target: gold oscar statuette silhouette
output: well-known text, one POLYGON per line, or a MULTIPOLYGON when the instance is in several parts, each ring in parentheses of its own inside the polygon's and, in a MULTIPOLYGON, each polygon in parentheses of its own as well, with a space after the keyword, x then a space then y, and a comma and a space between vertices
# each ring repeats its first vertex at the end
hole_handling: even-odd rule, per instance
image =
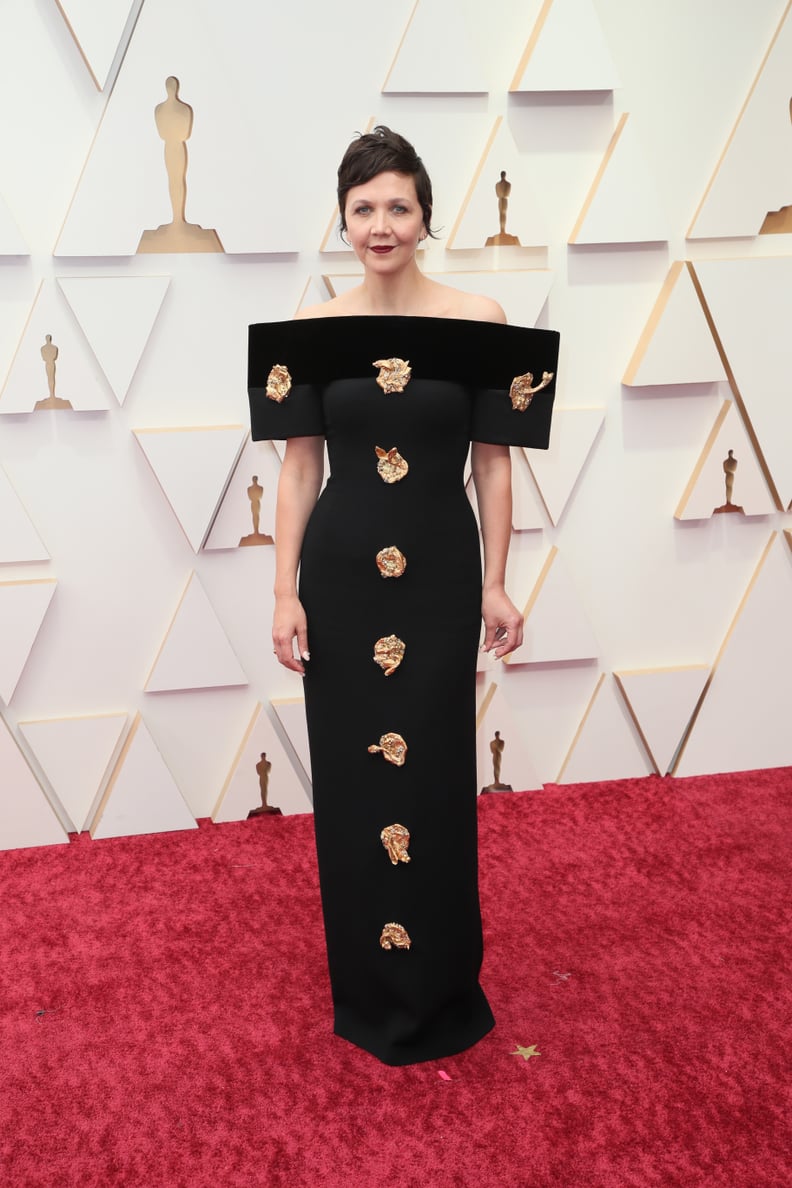
POLYGON ((723 470, 725 478, 726 503, 713 509, 713 514, 732 513, 744 514, 743 507, 733 503, 732 499, 734 487, 735 476, 738 464, 732 449, 728 449, 728 457, 723 461, 723 470))
POLYGON ((274 545, 273 537, 260 533, 260 522, 261 502, 263 494, 263 489, 258 481, 258 475, 253 475, 252 483, 247 489, 247 494, 250 501, 253 526, 253 533, 243 536, 239 542, 239 547, 243 547, 263 545, 274 545))
POLYGON ((512 786, 501 782, 500 775, 501 777, 502 758, 505 747, 505 740, 501 738, 500 733, 497 729, 494 736, 489 745, 492 758, 493 770, 493 783, 483 788, 482 793, 501 791, 513 791, 512 786))
MULTIPOLYGON (((781 207, 778 211, 768 212, 760 230, 760 234, 780 234, 787 233, 792 234, 792 204, 781 207)), ((790 98, 789 108, 790 112, 790 119, 792 119, 792 98, 790 98)))
POLYGON ((520 246, 519 238, 506 232, 506 221, 508 206, 512 185, 507 179, 506 172, 501 170, 499 181, 495 184, 495 189, 498 200, 499 230, 498 235, 487 237, 486 246, 520 246))
POLYGON ((188 156, 186 143, 192 133, 193 121, 193 108, 179 98, 179 80, 171 75, 165 82, 167 99, 155 107, 155 121, 158 133, 164 142, 164 155, 173 219, 171 223, 161 225, 154 230, 144 230, 136 253, 170 253, 223 252, 223 248, 216 231, 187 222, 185 216, 187 187, 186 182, 188 156))
POLYGON ((52 341, 52 334, 46 334, 45 341, 40 353, 45 365, 49 392, 48 398, 40 400, 34 405, 34 410, 49 409, 72 409, 72 404, 68 400, 57 397, 55 393, 56 377, 56 364, 59 354, 59 349, 52 341))
POLYGON ((258 776, 261 799, 261 805, 250 811, 247 819, 268 815, 282 815, 281 809, 267 804, 269 775, 273 764, 267 759, 266 753, 262 753, 255 769, 258 776))

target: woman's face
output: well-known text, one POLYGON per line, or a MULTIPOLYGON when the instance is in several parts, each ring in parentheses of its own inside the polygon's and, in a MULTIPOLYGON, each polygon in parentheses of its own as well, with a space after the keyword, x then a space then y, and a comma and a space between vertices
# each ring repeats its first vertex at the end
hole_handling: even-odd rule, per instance
POLYGON ((346 195, 345 214, 349 243, 365 267, 383 275, 397 272, 414 258, 418 242, 424 238, 423 211, 417 198, 413 176, 391 172, 383 172, 361 185, 350 189, 346 195))

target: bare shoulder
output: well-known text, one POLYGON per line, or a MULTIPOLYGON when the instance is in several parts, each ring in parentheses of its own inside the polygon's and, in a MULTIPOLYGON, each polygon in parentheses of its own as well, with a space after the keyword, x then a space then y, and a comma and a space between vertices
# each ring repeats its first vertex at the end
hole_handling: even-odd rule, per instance
POLYGON ((357 287, 327 301, 303 308, 295 316, 295 320, 348 316, 360 312, 358 305, 358 296, 361 286, 357 287))
POLYGON ((478 294, 466 294, 460 294, 461 301, 460 305, 461 311, 459 316, 466 319, 499 323, 507 323, 506 313, 497 301, 489 297, 478 294))

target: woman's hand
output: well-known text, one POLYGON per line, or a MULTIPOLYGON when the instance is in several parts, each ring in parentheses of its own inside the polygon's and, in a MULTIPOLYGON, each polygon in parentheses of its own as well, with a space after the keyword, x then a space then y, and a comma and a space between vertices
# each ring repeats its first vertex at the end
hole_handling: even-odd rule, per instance
POLYGON ((311 659, 308 648, 307 617, 297 594, 288 596, 277 596, 275 602, 272 636, 275 654, 282 665, 304 676, 305 670, 303 662, 311 659), (295 658, 293 645, 295 638, 297 642, 297 655, 295 658))
POLYGON ((523 616, 510 600, 502 586, 490 589, 485 588, 482 594, 482 616, 485 627, 485 636, 482 648, 485 652, 492 652, 497 660, 519 648, 523 641, 523 616))

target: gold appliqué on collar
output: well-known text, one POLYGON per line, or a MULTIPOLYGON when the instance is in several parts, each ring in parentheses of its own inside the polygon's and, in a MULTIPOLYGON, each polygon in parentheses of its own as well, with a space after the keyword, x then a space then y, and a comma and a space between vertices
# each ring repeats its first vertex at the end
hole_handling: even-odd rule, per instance
POLYGON ((367 748, 369 753, 381 753, 387 761, 397 766, 404 766, 408 747, 402 736, 396 733, 387 733, 380 737, 379 745, 371 745, 367 748))
POLYGON ((399 924, 394 922, 390 922, 385 925, 380 936, 380 945, 383 949, 388 950, 395 948, 409 950, 411 945, 411 940, 405 928, 399 924))
POLYGON ((376 379, 376 383, 380 386, 385 393, 399 392, 403 391, 411 376, 411 369, 408 361, 395 357, 375 361, 372 365, 380 369, 380 373, 376 379))
POLYGON ((389 856, 391 862, 395 867, 399 862, 408 863, 412 860, 407 852, 410 840, 409 831, 402 825, 396 823, 385 828, 381 831, 380 838, 389 856))
POLYGON ((383 669, 385 677, 393 674, 399 666, 404 656, 406 646, 403 641, 394 635, 378 639, 375 644, 373 659, 383 669))
POLYGON ((533 374, 529 372, 514 378, 511 385, 509 393, 513 409, 519 411, 525 411, 529 406, 534 395, 549 384, 553 380, 554 373, 543 372, 542 379, 538 385, 533 388, 533 374))
POLYGON ((405 477, 409 469, 408 463, 399 453, 396 446, 387 451, 376 445, 375 450, 378 459, 377 470, 381 478, 388 484, 396 483, 405 477))
POLYGON ((292 378, 286 366, 277 364, 272 367, 269 373, 266 386, 266 396, 273 401, 280 403, 289 395, 292 383, 292 378))
POLYGON ((393 577, 399 577, 405 572, 406 566, 406 558, 397 547, 391 546, 380 550, 376 556, 376 564, 382 576, 386 578, 393 577))

